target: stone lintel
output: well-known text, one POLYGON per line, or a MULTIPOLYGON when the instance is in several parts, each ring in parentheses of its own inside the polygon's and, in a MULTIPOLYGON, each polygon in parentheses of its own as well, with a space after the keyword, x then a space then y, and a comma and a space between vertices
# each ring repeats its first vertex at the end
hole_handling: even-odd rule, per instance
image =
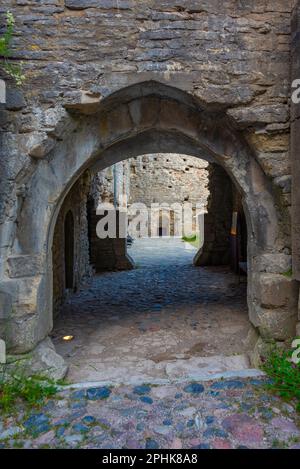
POLYGON ((102 95, 98 92, 94 92, 86 91, 80 90, 82 91, 78 91, 70 92, 65 94, 65 99, 64 106, 66 110, 81 113, 85 115, 91 115, 96 113, 99 109, 99 105, 102 100, 102 95))

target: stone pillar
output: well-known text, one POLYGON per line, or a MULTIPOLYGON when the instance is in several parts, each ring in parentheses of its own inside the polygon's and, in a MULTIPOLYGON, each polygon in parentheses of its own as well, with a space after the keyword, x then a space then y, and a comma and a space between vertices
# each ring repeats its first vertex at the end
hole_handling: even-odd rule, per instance
POLYGON ((26 353, 33 349, 35 345, 45 337, 45 332, 50 333, 52 326, 52 315, 48 314, 51 307, 45 295, 41 295, 38 299, 38 293, 43 292, 49 280, 46 270, 44 255, 27 254, 29 255, 12 255, 7 260, 7 269, 9 280, 6 281, 7 294, 2 293, 0 299, 4 306, 4 318, 2 325, 4 334, 2 336, 5 340, 9 353, 26 353))
MULTIPOLYGON (((110 167, 109 167, 95 175, 92 181, 88 206, 88 216, 90 249, 90 261, 93 267, 96 272, 120 270, 129 270, 133 268, 134 262, 127 253, 127 238, 119 234, 119 225, 120 215, 127 207, 127 200, 130 188, 129 171, 129 163, 126 161, 122 161, 110 167), (96 230, 97 224, 102 217, 96 213, 96 209, 99 204, 107 204, 115 207, 117 220, 117 234, 116 238, 108 238, 102 239, 97 236, 96 230)), ((122 231, 127 232, 127 226, 124 226, 122 231)))
POLYGON ((209 182, 208 186, 210 194, 208 200, 207 212, 204 218, 204 244, 194 258, 194 265, 200 266, 209 265, 227 265, 230 261, 230 230, 231 226, 233 205, 232 194, 232 184, 230 179, 222 167, 216 164, 210 164, 208 169, 209 175, 209 182))
POLYGON ((119 207, 119 205, 122 205, 124 192, 124 171, 123 162, 119 162, 113 166, 114 182, 113 186, 114 198, 114 203, 115 207, 119 207))
POLYGON ((129 202, 130 196, 130 188, 131 190, 130 183, 130 160, 127 160, 123 162, 124 168, 124 173, 123 177, 124 181, 124 194, 123 207, 127 207, 129 202))
MULTIPOLYGON (((127 238, 120 237, 117 229, 117 238, 109 238, 101 239, 97 236, 96 229, 97 224, 101 217, 102 216, 96 214, 96 210, 91 210, 89 214, 90 236, 90 260, 92 265, 96 272, 120 270, 129 270, 133 268, 134 264, 127 252, 127 238)), ((120 211, 116 211, 117 227, 119 226, 120 211)))

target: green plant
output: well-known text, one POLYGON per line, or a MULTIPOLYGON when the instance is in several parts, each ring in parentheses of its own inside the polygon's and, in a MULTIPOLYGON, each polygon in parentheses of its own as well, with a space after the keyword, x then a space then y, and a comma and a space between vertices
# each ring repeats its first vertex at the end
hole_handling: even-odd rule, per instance
POLYGON ((17 401, 21 399, 31 406, 42 404, 44 400, 56 394, 58 390, 58 386, 45 378, 34 376, 28 377, 14 374, 10 376, 2 377, 0 381, 0 409, 6 412, 12 411, 17 401))
POLYGON ((273 348, 269 355, 264 360, 262 368, 271 379, 270 383, 266 385, 267 389, 273 392, 281 397, 285 400, 295 400, 297 404, 297 411, 300 412, 300 364, 293 363, 291 359, 294 351, 290 349, 288 350, 273 348))
POLYGON ((200 239, 199 235, 195 234, 190 234, 192 235, 186 236, 186 235, 182 237, 182 240, 189 243, 196 248, 199 248, 200 244, 200 239))
POLYGON ((293 276, 293 272, 291 267, 290 269, 283 273, 282 275, 284 275, 286 277, 291 278, 293 276))
POLYGON ((197 237, 196 234, 193 234, 189 236, 183 236, 182 239, 187 242, 191 242, 196 241, 197 237))
POLYGON ((14 79, 17 85, 20 86, 24 82, 25 78, 22 72, 22 63, 18 64, 14 64, 8 61, 11 56, 11 44, 13 37, 15 21, 13 14, 9 11, 7 11, 6 16, 6 30, 0 39, 0 57, 2 68, 6 71, 7 75, 14 79))

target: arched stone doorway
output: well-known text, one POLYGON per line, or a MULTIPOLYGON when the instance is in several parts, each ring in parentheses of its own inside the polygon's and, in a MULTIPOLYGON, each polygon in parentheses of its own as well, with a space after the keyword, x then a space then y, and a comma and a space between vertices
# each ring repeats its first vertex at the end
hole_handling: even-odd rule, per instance
MULTIPOLYGON (((274 339, 283 340, 294 334, 296 319, 297 292, 294 282, 283 275, 290 261, 290 256, 285 253, 286 233, 281 224, 281 210, 277 203, 275 190, 242 135, 220 108, 205 105, 190 94, 173 87, 152 81, 136 84, 113 93, 105 99, 84 100, 66 105, 68 113, 58 108, 55 128, 65 129, 61 138, 54 144, 51 136, 43 144, 47 157, 37 160, 27 179, 27 194, 19 214, 13 249, 9 252, 8 265, 25 260, 30 267, 30 275, 24 271, 24 276, 10 276, 9 285, 3 284, 2 288, 15 303, 9 318, 6 339, 11 351, 24 353, 31 350, 48 335, 52 327, 52 258, 51 253, 54 227, 61 205, 73 184, 86 169, 97 171, 126 158, 148 153, 173 152, 195 156, 220 164, 230 177, 241 196, 247 224, 248 248, 248 271, 249 275, 248 300, 250 320, 264 340, 274 339), (24 311, 29 313, 24 320, 24 311)), ((31 148, 30 155, 38 154, 31 148)))

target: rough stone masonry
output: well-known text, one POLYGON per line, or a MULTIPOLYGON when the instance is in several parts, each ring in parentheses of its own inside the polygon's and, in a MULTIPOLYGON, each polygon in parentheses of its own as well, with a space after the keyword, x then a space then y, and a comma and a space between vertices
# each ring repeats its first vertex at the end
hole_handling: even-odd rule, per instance
MULTIPOLYGON (((299 284, 289 273, 296 253, 292 251, 291 222, 290 108, 291 62, 299 60, 291 52, 291 22, 293 10, 293 45, 299 38, 299 2, 291 0, 190 0, 170 1, 144 0, 1 0, 1 14, 9 9, 16 18, 16 35, 13 47, 13 58, 23 61, 26 84, 17 90, 13 82, 7 82, 8 94, 6 105, 1 105, 0 264, 0 312, 1 334, 11 354, 24 354, 34 350, 44 357, 50 352, 54 375, 63 374, 63 366, 47 337, 52 328, 53 315, 52 250, 55 223, 63 202, 71 188, 86 169, 97 172, 121 160, 147 153, 180 153, 198 157, 223 167, 242 196, 248 227, 248 303, 250 319, 258 335, 256 351, 271 339, 282 341, 296 334, 299 284)), ((293 144, 293 160, 298 169, 297 146, 293 144)))

